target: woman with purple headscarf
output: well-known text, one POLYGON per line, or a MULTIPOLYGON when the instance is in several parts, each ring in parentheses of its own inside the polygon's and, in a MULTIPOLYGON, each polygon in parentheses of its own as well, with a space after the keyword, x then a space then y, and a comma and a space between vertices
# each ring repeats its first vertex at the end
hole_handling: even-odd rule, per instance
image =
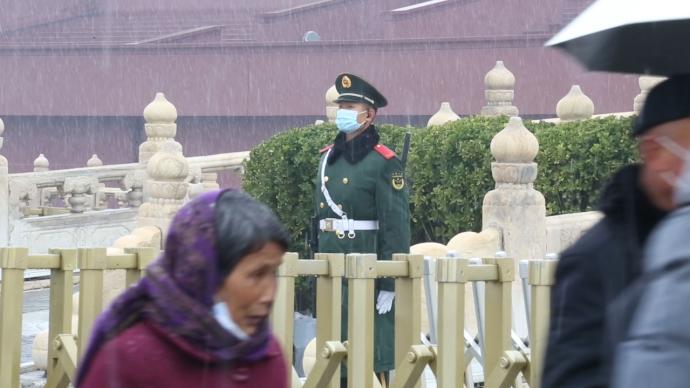
POLYGON ((97 320, 87 351, 79 367, 75 386, 80 388, 135 387, 287 387, 287 366, 278 343, 270 332, 268 320, 276 288, 276 273, 288 245, 288 235, 272 211, 239 190, 207 193, 191 201, 178 212, 171 225, 165 245, 165 253, 147 268, 145 277, 119 297, 97 320))

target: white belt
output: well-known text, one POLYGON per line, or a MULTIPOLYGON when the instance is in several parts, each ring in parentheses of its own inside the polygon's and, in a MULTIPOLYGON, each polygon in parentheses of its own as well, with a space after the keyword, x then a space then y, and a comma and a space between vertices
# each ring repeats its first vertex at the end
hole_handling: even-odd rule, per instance
POLYGON ((319 228, 323 231, 330 232, 334 232, 350 230, 356 231, 369 230, 379 230, 379 222, 375 220, 346 220, 331 218, 319 220, 319 228))

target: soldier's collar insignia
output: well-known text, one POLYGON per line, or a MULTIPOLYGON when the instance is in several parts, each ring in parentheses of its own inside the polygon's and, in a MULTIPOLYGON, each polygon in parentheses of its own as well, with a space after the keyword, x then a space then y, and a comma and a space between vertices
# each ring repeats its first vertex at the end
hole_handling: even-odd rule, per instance
POLYGON ((341 84, 343 88, 348 89, 352 86, 352 82, 350 78, 347 76, 343 76, 341 80, 341 84))
POLYGON ((394 189, 397 190, 401 190, 404 188, 405 184, 404 176, 403 172, 395 172, 393 173, 392 174, 392 178, 391 182, 394 189))

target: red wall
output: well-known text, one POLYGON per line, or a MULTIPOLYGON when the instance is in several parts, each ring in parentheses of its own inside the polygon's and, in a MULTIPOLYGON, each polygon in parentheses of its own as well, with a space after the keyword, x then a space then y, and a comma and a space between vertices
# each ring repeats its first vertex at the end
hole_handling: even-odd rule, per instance
POLYGON ((594 101, 597 113, 631 110, 633 98, 638 92, 637 77, 584 72, 578 65, 555 50, 542 48, 540 40, 527 47, 521 41, 460 41, 446 44, 420 42, 416 44, 393 45, 388 43, 352 46, 335 44, 298 44, 281 47, 241 47, 140 50, 83 50, 40 52, 9 55, 7 51, 0 54, 0 66, 3 70, 3 84, 0 90, 0 116, 139 116, 158 90, 164 92, 177 107, 181 116, 291 116, 322 115, 324 111, 324 94, 339 72, 349 71, 360 74, 371 81, 388 97, 390 104, 382 113, 392 115, 422 115, 435 113, 441 101, 450 101, 456 112, 463 114, 478 113, 484 104, 484 76, 497 60, 503 60, 517 78, 515 103, 525 115, 554 115, 557 100, 567 93, 571 84, 579 84, 594 101))
POLYGON ((90 0, 5 0, 0 4, 1 8, 0 13, 0 32, 5 32, 20 28, 67 18, 84 14, 94 9, 94 1, 90 0))

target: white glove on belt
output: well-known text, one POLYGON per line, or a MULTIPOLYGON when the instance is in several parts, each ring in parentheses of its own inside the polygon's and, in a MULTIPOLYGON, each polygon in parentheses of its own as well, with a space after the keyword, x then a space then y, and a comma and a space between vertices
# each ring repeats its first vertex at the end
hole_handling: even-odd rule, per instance
POLYGON ((387 313, 391 311, 395 295, 395 293, 390 291, 379 291, 376 305, 376 309, 379 315, 387 313))

